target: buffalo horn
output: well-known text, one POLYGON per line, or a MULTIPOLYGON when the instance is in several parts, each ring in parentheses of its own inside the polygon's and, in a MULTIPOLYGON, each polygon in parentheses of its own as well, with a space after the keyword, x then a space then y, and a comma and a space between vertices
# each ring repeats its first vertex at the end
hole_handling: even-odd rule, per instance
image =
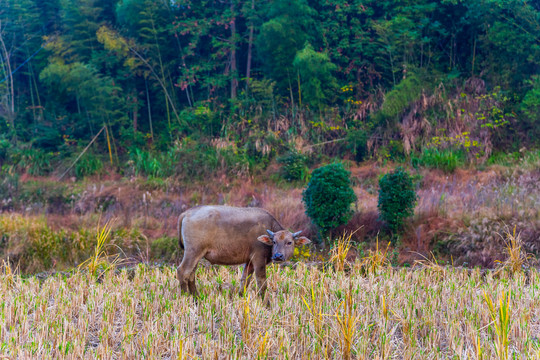
POLYGON ((274 232, 272 232, 272 231, 267 229, 266 232, 267 230, 267 232, 270 236, 272 239, 274 236, 274 232))
POLYGON ((293 236, 293 238, 295 238, 299 236, 302 232, 302 230, 299 231, 292 234, 293 236))

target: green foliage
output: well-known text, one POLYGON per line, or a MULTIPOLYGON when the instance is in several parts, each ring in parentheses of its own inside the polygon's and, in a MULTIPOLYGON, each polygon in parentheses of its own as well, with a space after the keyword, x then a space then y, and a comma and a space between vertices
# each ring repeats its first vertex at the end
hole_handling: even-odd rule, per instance
POLYGON ((417 197, 414 187, 412 179, 408 172, 399 166, 394 171, 384 175, 379 181, 379 188, 378 207, 381 219, 385 221, 393 233, 398 232, 403 226, 405 219, 413 215, 417 197))
POLYGON ((522 154, 518 152, 513 152, 509 153, 499 151, 495 152, 487 159, 486 164, 489 165, 494 165, 509 166, 516 165, 522 158, 522 154))
POLYGON ((388 144, 384 146, 379 149, 378 154, 383 160, 390 160, 398 162, 401 162, 405 160, 405 154, 402 141, 398 140, 390 140, 388 144))
MULTIPOLYGON (((540 48, 538 42, 540 8, 533 2, 482 0, 461 1, 425 0, 410 2, 333 0, 329 1, 288 0, 259 1, 59 0, 0 0, 0 117, 0 163, 12 165, 21 158, 3 145, 8 141, 16 148, 22 143, 61 158, 73 144, 87 143, 105 123, 120 163, 127 158, 125 150, 137 148, 150 154, 131 154, 139 173, 162 177, 182 173, 208 174, 212 169, 222 171, 226 163, 233 165, 232 174, 266 166, 273 156, 285 149, 272 146, 268 152, 267 133, 285 144, 300 135, 306 144, 323 143, 347 137, 346 146, 325 145, 319 148, 323 155, 337 156, 345 147, 359 161, 366 156, 365 138, 375 140, 374 149, 385 143, 381 157, 403 161, 399 143, 387 143, 399 133, 413 131, 411 149, 418 148, 418 138, 437 135, 449 137, 469 131, 472 145, 464 150, 470 160, 484 159, 491 152, 539 145, 540 134, 538 125, 540 48), (178 159, 168 152, 176 139, 188 138, 201 142, 197 151, 187 147, 176 155, 189 159, 185 171, 177 171, 178 159), (219 137, 235 143, 227 150, 208 145, 219 137), (470 118, 470 128, 456 129, 461 117, 470 118), (191 165, 195 159, 205 161, 202 171, 191 165), (406 113, 411 116, 402 130, 398 124, 406 113), (364 130, 366 134, 349 132, 357 128, 364 130)), ((33 155, 40 164, 16 169, 46 175, 54 165, 33 155)), ((97 151, 107 152, 99 139, 97 151)))
POLYGON ((337 67, 329 60, 328 54, 316 52, 308 42, 305 47, 296 54, 293 63, 295 69, 299 75, 301 84, 299 92, 302 96, 301 100, 307 104, 315 108, 319 108, 325 103, 332 100, 335 96, 335 92, 337 88, 337 82, 333 74, 337 67))
POLYGON ((521 103, 521 108, 523 112, 533 124, 540 120, 540 76, 533 76, 531 80, 528 82, 531 88, 526 94, 523 99, 521 103))
POLYGON ((0 166, 8 159, 9 151, 11 145, 9 141, 3 137, 0 137, 0 166))
POLYGON ((535 141, 537 145, 540 144, 540 125, 539 127, 540 119, 540 76, 533 76, 531 80, 528 82, 531 87, 531 89, 527 91, 520 105, 521 110, 527 119, 522 125, 526 134, 531 140, 535 141))
POLYGON ((295 81, 296 75, 293 66, 293 62, 297 52, 302 49, 310 36, 308 33, 314 13, 308 4, 306 0, 289 1, 285 0, 278 0, 270 3, 268 9, 269 19, 262 24, 256 43, 259 55, 262 63, 271 79, 275 80, 282 93, 285 93, 295 81))
POLYGON ((323 236, 333 229, 348 222, 352 215, 351 204, 357 200, 357 198, 351 185, 350 176, 350 172, 345 169, 341 163, 334 163, 314 170, 310 180, 306 188, 303 192, 303 202, 306 209, 306 213, 320 230, 323 236))
POLYGON ((136 175, 144 175, 150 177, 159 177, 164 175, 163 164, 158 157, 150 153, 151 152, 141 150, 137 148, 131 155, 131 159, 134 169, 136 175))
POLYGON ((218 137, 220 134, 222 128, 222 124, 217 113, 213 111, 205 104, 198 104, 198 106, 191 108, 187 108, 182 111, 180 115, 183 125, 183 130, 187 135, 218 137))
POLYGON ((53 169, 51 164, 52 154, 46 152, 40 149, 28 148, 23 148, 21 149, 15 149, 12 154, 12 164, 14 164, 19 171, 28 173, 28 174, 36 176, 43 176, 49 174, 53 169))
POLYGON ((417 75, 412 74, 404 79, 386 94, 385 98, 380 110, 377 115, 379 122, 384 121, 388 121, 392 122, 397 120, 398 116, 404 113, 408 109, 412 102, 417 100, 420 96, 425 85, 417 75))
POLYGON ((431 148, 425 148, 418 157, 414 157, 411 159, 412 165, 416 167, 420 166, 430 168, 439 169, 447 173, 452 173, 457 167, 461 166, 465 163, 465 159, 463 152, 450 149, 446 149, 440 150, 431 146, 431 148))
POLYGON ((195 141, 190 138, 186 138, 180 142, 175 142, 174 146, 165 153, 144 151, 137 148, 131 153, 131 159, 129 163, 134 175, 142 175, 152 178, 165 178, 173 176, 178 178, 192 181, 195 180, 201 180, 219 171, 231 176, 248 174, 251 168, 256 167, 258 160, 250 159, 247 155, 245 149, 239 149, 232 147, 218 149, 205 143, 195 141))
POLYGON ((359 129, 349 129, 346 138, 346 149, 354 155, 354 159, 358 162, 362 161, 366 158, 368 154, 367 141, 368 137, 366 131, 359 129))
POLYGON ((48 87, 50 98, 59 104, 63 104, 68 107, 70 103, 74 103, 79 113, 84 109, 88 112, 89 117, 86 122, 81 122, 79 125, 86 129, 91 130, 95 128, 99 129, 103 123, 112 118, 120 122, 124 120, 121 111, 119 93, 122 89, 114 85, 115 81, 108 76, 102 76, 94 66, 78 62, 70 64, 65 64, 61 62, 51 62, 39 75, 40 80, 48 87))
POLYGON ((281 175, 285 180, 290 182, 302 180, 303 181, 307 180, 309 173, 309 169, 306 164, 307 159, 306 156, 293 150, 278 159, 279 163, 283 164, 281 168, 281 175))
POLYGON ((103 169, 103 163, 99 157, 91 153, 87 153, 75 164, 74 169, 76 177, 80 179, 89 176, 95 175, 101 173, 103 169))

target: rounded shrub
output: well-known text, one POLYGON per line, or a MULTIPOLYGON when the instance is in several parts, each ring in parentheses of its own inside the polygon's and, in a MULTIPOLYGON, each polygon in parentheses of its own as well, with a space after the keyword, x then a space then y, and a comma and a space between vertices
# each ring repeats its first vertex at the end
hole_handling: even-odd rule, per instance
POLYGON ((351 205, 357 198, 352 188, 350 178, 350 172, 345 169, 341 163, 334 163, 314 170, 306 189, 303 192, 303 200, 307 214, 319 229, 323 235, 340 225, 347 223, 352 215, 351 205))
POLYGON ((281 157, 278 160, 279 163, 283 164, 281 168, 281 175, 286 181, 291 182, 301 180, 306 180, 309 170, 306 164, 306 156, 302 154, 295 151, 292 151, 281 157))
POLYGON ((379 181, 379 188, 378 207, 381 219, 387 223, 393 233, 401 229, 406 218, 414 214, 414 209, 417 198, 412 179, 409 173, 401 167, 397 167, 393 172, 384 175, 379 181))

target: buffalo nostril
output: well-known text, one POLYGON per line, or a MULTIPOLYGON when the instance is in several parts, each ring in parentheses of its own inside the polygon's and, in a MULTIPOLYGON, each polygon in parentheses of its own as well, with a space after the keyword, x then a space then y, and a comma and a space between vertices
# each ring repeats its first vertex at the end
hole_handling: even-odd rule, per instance
POLYGON ((279 253, 275 253, 277 254, 274 254, 273 259, 276 260, 283 261, 284 259, 284 258, 283 254, 279 253))

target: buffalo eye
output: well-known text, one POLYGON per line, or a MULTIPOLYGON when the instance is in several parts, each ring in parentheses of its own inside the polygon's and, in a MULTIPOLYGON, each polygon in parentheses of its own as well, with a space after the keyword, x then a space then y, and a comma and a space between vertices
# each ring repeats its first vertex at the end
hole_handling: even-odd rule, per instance
POLYGON ((288 245, 292 245, 292 241, 290 241, 286 244, 288 245))

